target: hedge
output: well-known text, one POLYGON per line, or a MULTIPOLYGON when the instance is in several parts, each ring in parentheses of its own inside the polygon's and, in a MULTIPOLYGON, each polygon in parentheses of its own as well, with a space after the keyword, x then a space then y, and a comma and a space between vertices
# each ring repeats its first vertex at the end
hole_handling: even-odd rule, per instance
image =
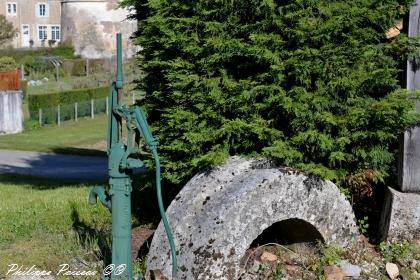
POLYGON ((74 54, 75 52, 74 47, 61 46, 52 48, 48 47, 32 49, 22 49, 6 48, 0 49, 0 56, 9 56, 14 58, 18 63, 22 63, 20 60, 26 56, 36 57, 39 56, 58 56, 62 58, 68 59, 72 59, 76 57, 74 54))
POLYGON ((44 94, 34 95, 29 95, 28 98, 29 111, 36 111, 40 109, 52 108, 61 105, 65 105, 74 103, 79 102, 88 101, 92 99, 99 99, 104 98, 108 95, 109 87, 101 87, 97 88, 81 89, 76 90, 60 92, 44 94))

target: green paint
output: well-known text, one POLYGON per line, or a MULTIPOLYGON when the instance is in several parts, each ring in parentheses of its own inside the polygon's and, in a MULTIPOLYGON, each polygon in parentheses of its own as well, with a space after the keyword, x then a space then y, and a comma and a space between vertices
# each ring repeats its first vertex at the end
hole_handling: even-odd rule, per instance
POLYGON ((143 137, 155 160, 156 168, 156 184, 158 203, 163 222, 168 238, 171 249, 173 276, 175 280, 177 267, 176 258, 176 249, 171 230, 165 214, 161 193, 160 163, 157 151, 158 141, 152 136, 144 113, 140 107, 136 106, 124 106, 120 105, 120 98, 122 95, 123 79, 122 66, 122 43, 121 34, 117 34, 117 74, 116 81, 112 83, 109 94, 109 99, 108 140, 107 142, 108 152, 109 187, 106 191, 104 187, 97 186, 92 189, 89 198, 89 203, 95 204, 98 197, 102 204, 111 210, 112 214, 112 263, 116 268, 124 264, 126 267, 122 274, 113 273, 110 278, 113 280, 118 279, 133 279, 131 252, 131 203, 132 181, 131 177, 134 168, 144 167, 143 163, 137 156, 138 149, 135 140, 141 136, 143 137), (126 145, 121 138, 122 120, 125 120, 127 131, 128 129, 128 139, 126 145))

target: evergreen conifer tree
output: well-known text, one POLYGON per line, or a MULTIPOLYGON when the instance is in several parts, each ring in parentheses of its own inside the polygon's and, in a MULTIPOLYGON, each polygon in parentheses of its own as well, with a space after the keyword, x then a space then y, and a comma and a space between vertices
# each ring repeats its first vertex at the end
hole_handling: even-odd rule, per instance
POLYGON ((403 0, 287 0, 283 1, 269 0, 126 0, 125 4, 134 7, 139 24, 136 43, 142 47, 139 64, 146 74, 139 86, 147 93, 142 103, 146 106, 149 120, 154 132, 160 139, 160 150, 165 177, 174 183, 182 183, 198 171, 221 162, 230 155, 269 156, 280 164, 313 173, 341 184, 350 184, 382 181, 394 175, 398 149, 398 139, 404 129, 418 118, 413 112, 413 102, 398 80, 408 54, 413 48, 405 34, 388 40, 384 33, 407 12, 411 1, 403 0))

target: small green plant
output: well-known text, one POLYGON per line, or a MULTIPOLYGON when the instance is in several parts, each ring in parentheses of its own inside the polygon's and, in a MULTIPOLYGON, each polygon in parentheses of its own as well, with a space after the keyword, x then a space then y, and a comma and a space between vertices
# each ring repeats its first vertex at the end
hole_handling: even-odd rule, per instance
POLYGON ((369 227, 368 218, 366 215, 363 219, 359 219, 358 222, 359 231, 363 234, 366 234, 368 230, 369 227))
POLYGON ((25 120, 23 124, 24 126, 24 130, 27 131, 35 130, 40 129, 41 126, 40 125, 38 121, 34 120, 26 120, 26 122, 25 120))
POLYGON ((136 275, 140 275, 144 276, 146 272, 147 266, 147 257, 143 257, 143 258, 136 259, 134 263, 133 270, 134 274, 136 275))
POLYGON ((322 265, 322 266, 333 265, 337 264, 343 257, 345 251, 341 248, 334 246, 327 246, 321 248, 321 252, 322 256, 320 257, 320 261, 322 265))
POLYGON ((276 268, 271 275, 270 279, 277 280, 283 279, 284 277, 284 270, 282 264, 278 264, 276 267, 276 268))
POLYGON ((324 267, 327 266, 335 265, 342 260, 346 252, 344 249, 334 246, 326 246, 322 243, 318 244, 319 251, 321 256, 319 258, 315 257, 309 258, 309 262, 304 265, 306 269, 313 272, 317 275, 318 279, 324 279, 323 270, 324 267))
POLYGON ((396 262, 404 266, 410 266, 412 260, 420 259, 420 250, 419 246, 417 246, 407 241, 402 241, 404 242, 398 243, 384 242, 380 243, 378 247, 381 254, 388 262, 396 262))

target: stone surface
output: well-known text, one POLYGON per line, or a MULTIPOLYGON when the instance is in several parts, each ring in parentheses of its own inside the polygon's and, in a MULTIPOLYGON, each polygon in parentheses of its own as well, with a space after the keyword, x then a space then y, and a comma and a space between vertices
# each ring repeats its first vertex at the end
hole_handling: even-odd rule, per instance
POLYGON ((361 268, 357 265, 354 265, 350 263, 350 262, 346 260, 342 260, 341 262, 340 260, 339 266, 347 276, 348 277, 360 277, 361 272, 361 268))
POLYGON ((93 0, 88 1, 82 0, 68 0, 62 2, 61 10, 62 42, 71 42, 75 50, 76 54, 80 55, 84 58, 110 58, 114 56, 116 51, 115 36, 116 32, 121 32, 123 36, 123 53, 124 57, 133 57, 139 49, 131 43, 130 37, 137 29, 137 22, 128 18, 130 14, 130 10, 122 8, 113 0, 93 0))
MULTIPOLYGON (((349 246, 355 242, 358 234, 355 218, 350 204, 333 183, 308 176, 290 169, 281 169, 271 166, 267 160, 247 160, 233 156, 225 165, 210 171, 200 173, 190 180, 167 209, 168 218, 172 226, 178 254, 178 279, 237 279, 240 272, 240 263, 250 245, 262 232, 277 222, 292 219, 302 220, 314 226, 327 244, 333 243, 340 246, 349 246)), ((165 276, 171 275, 171 262, 168 242, 161 222, 155 234, 149 251, 148 270, 161 269, 165 276)))
POLYGON ((420 193, 420 172, 417 171, 420 170, 420 124, 416 124, 407 129, 404 133, 403 138, 400 145, 399 174, 399 188, 404 192, 415 192, 420 193))
POLYGON ((260 258, 262 262, 276 262, 278 260, 277 256, 269 252, 264 251, 261 256, 260 258))
POLYGON ((324 267, 324 273, 326 280, 344 280, 346 276, 346 275, 343 270, 342 270, 338 267, 334 265, 332 266, 328 266, 324 267))
POLYGON ((381 217, 379 238, 382 240, 398 241, 407 240, 420 240, 420 194, 410 193, 403 193, 388 187, 388 189, 385 198, 381 217))
POLYGON ((137 227, 132 229, 132 259, 135 260, 137 259, 139 254, 140 250, 143 246, 154 233, 154 230, 153 230, 146 228, 137 227))
POLYGON ((393 279, 397 279, 399 275, 400 275, 398 266, 396 264, 392 263, 387 263, 386 266, 386 270, 389 277, 393 280, 393 279))

